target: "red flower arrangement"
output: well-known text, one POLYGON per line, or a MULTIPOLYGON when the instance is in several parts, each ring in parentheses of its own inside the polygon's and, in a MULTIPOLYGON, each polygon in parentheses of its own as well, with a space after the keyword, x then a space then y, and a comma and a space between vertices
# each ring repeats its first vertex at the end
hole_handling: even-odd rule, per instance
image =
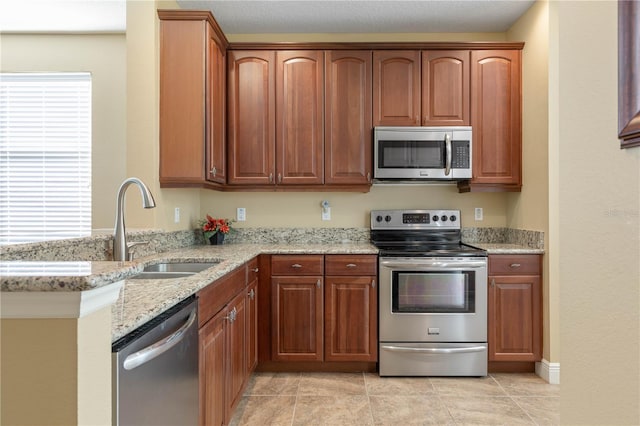
POLYGON ((209 239, 212 236, 219 232, 222 234, 226 234, 232 231, 231 225, 235 220, 222 218, 218 219, 214 218, 207 214, 206 216, 206 220, 201 221, 200 225, 203 231, 205 238, 209 239))

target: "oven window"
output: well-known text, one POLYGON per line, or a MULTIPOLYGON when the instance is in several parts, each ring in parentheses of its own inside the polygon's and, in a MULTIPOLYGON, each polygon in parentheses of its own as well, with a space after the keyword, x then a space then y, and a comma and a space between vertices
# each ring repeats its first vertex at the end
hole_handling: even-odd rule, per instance
POLYGON ((457 271, 437 272, 405 271, 392 273, 392 313, 475 313, 475 287, 474 272, 457 271))
POLYGON ((387 141, 379 140, 378 168, 443 168, 445 162, 444 143, 440 141, 387 141))

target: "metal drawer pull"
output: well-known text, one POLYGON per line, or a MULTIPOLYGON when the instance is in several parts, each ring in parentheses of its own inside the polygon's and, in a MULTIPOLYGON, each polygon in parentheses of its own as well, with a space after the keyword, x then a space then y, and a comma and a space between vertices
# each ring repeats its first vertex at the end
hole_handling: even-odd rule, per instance
POLYGON ((302 265, 297 263, 293 264, 290 266, 293 268, 302 268, 302 265))
POLYGON ((320 288, 321 287, 321 283, 320 280, 317 280, 316 286, 318 287, 316 288, 320 288))
POLYGON ((248 294, 249 297, 252 301, 255 297, 255 293, 254 289, 251 289, 249 293, 248 294))
POLYGON ((382 349, 393 352, 404 352, 419 353, 442 354, 463 353, 482 352, 488 349, 484 346, 479 346, 456 348, 418 348, 408 347, 386 346, 382 346, 382 349))
POLYGON ((513 268, 517 268, 521 266, 521 264, 519 263, 514 263, 510 264, 510 267, 513 268))
POLYGON ((254 268, 252 271, 255 273, 259 272, 259 268, 254 268))
POLYGON ((175 332, 163 339, 156 342, 149 346, 126 357, 123 364, 124 369, 131 370, 146 363, 172 348, 183 340, 186 332, 196 320, 197 311, 194 309, 189 316, 184 325, 175 332))
POLYGON ((345 266, 348 268, 353 268, 357 267, 357 265, 352 263, 350 263, 345 266))
POLYGON ((273 181, 273 173, 270 173, 269 176, 269 183, 272 183, 273 181))
POLYGON ((374 280, 372 280, 371 284, 372 288, 375 288, 376 286, 376 281, 374 280))
POLYGON ((494 287, 495 287, 495 279, 492 279, 491 282, 491 286, 494 287))

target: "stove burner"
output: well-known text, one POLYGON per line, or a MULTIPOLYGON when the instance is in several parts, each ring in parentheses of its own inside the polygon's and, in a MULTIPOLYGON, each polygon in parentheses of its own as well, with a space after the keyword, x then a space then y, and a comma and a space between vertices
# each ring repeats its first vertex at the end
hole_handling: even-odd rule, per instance
POLYGON ((384 211, 371 211, 371 242, 379 249, 382 256, 405 257, 482 257, 487 256, 486 251, 461 242, 460 210, 386 210, 384 211), (425 221, 417 221, 419 217, 429 218, 425 221), (379 221, 380 217, 389 218, 389 220, 379 221), (445 222, 441 219, 449 217, 453 218, 445 222))

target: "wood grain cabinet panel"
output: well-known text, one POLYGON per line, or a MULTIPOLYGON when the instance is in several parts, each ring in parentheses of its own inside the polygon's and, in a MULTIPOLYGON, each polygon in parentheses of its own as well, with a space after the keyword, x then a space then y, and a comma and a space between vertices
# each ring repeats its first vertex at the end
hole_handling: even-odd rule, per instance
POLYGON ((488 328, 489 361, 540 361, 542 357, 542 300, 540 255, 489 255, 488 328), (514 264, 522 265, 523 271, 518 272, 509 265, 514 264))
POLYGON ((229 184, 260 185, 269 185, 275 183, 275 58, 275 51, 230 51, 228 65, 228 142, 229 184))
POLYGON ((471 52, 471 123, 473 127, 473 178, 469 183, 465 183, 466 190, 505 191, 519 191, 521 187, 521 77, 521 50, 480 50, 471 52))
POLYGON ((375 277, 333 276, 327 276, 325 288, 325 361, 377 361, 377 293, 375 277))
POLYGON ((182 187, 224 184, 226 179, 225 102, 225 58, 227 42, 209 12, 196 12, 188 16, 172 11, 161 11, 157 12, 160 18, 160 154, 159 174, 161 187, 182 187))
POLYGON ((226 374, 225 370, 227 345, 226 321, 227 311, 222 310, 199 329, 199 364, 200 376, 199 380, 200 392, 200 425, 211 425, 218 426, 224 424, 225 420, 226 404, 225 380, 226 374))
POLYGON ((241 392, 247 376, 246 349, 245 345, 246 323, 246 295, 244 291, 236 296, 229 304, 227 310, 231 314, 231 318, 228 324, 229 346, 228 351, 228 360, 229 364, 228 371, 229 376, 227 382, 228 399, 226 418, 226 424, 228 424, 232 414, 233 409, 237 406, 242 396, 241 392))
POLYGON ((470 76, 470 51, 422 51, 422 97, 422 121, 422 126, 468 126, 470 122, 469 97, 470 76))
POLYGON ((247 296, 246 307, 246 349, 247 375, 250 375, 257 365, 258 361, 258 301, 259 281, 258 272, 259 272, 257 258, 248 263, 246 298, 247 296))
POLYGON ((372 90, 372 51, 325 51, 325 91, 324 95, 325 109, 325 184, 369 184, 371 180, 372 154, 372 118, 371 114, 372 90))
POLYGON ((420 126, 420 51, 414 50, 373 51, 373 126, 420 126))
POLYGON ((281 276, 271 278, 272 314, 272 361, 321 361, 323 357, 323 276, 281 276))
POLYGON ((324 91, 324 51, 277 51, 276 57, 276 157, 277 184, 324 184, 324 175, 323 97, 324 91))

